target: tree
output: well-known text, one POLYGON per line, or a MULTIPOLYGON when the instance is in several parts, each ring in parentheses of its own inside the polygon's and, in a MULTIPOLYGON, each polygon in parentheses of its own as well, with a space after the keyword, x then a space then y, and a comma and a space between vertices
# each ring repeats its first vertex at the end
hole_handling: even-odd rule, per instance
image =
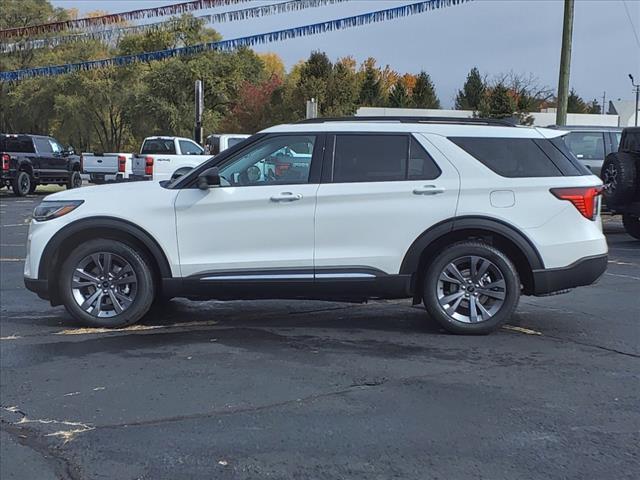
POLYGON ((400 108, 405 108, 410 106, 411 102, 411 98, 408 94, 407 89, 402 79, 398 79, 393 87, 389 96, 388 103, 389 107, 400 108))
POLYGON ((459 110, 467 110, 478 111, 486 90, 485 83, 479 72, 478 68, 475 67, 470 70, 462 90, 459 90, 455 101, 455 108, 459 110))
POLYGON ((502 83, 498 83, 488 90, 480 105, 479 116, 487 118, 508 118, 513 116, 516 108, 515 102, 507 87, 502 83))
POLYGON ((355 69, 355 61, 350 57, 346 57, 339 60, 334 64, 332 73, 327 86, 327 93, 326 104, 322 111, 325 116, 343 116, 354 115, 356 108, 356 103, 358 99, 358 81, 355 69))
POLYGON ((258 56, 262 62, 265 75, 267 79, 275 76, 284 81, 286 74, 286 70, 283 62, 281 58, 277 54, 272 52, 258 54, 258 56))
POLYGON ((274 74, 270 79, 257 83, 252 83, 246 79, 241 85, 238 99, 228 115, 223 122, 223 130, 231 132, 242 132, 253 133, 266 127, 270 126, 269 112, 270 114, 269 106, 274 91, 282 85, 282 79, 274 74))
POLYGON ((586 113, 587 109, 587 106, 585 102, 577 93, 572 87, 568 96, 568 100, 567 113, 586 113))
POLYGON ((379 76, 379 71, 375 66, 375 59, 369 59, 365 62, 362 74, 363 78, 359 94, 359 104, 362 106, 374 107, 383 105, 382 91, 379 76))
POLYGON ((318 51, 314 51, 300 69, 300 76, 297 86, 298 103, 302 106, 306 105, 306 101, 315 98, 319 105, 321 112, 325 105, 327 94, 327 85, 331 77, 333 66, 326 53, 318 51))
POLYGON ((434 85, 429 75, 425 72, 421 71, 416 80, 412 95, 412 100, 413 104, 416 108, 431 109, 440 109, 440 102, 436 94, 434 85))
POLYGON ((597 99, 593 99, 588 105, 587 103, 586 113, 593 114, 601 114, 602 112, 601 107, 599 104, 597 99))

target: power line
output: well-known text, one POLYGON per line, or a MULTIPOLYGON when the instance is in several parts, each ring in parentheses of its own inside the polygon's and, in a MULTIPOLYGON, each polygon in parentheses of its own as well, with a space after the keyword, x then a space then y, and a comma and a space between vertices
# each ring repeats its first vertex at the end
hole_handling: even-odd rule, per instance
POLYGON ((627 5, 626 0, 621 0, 623 4, 626 14, 630 24, 637 44, 640 49, 640 38, 634 24, 632 19, 627 5))

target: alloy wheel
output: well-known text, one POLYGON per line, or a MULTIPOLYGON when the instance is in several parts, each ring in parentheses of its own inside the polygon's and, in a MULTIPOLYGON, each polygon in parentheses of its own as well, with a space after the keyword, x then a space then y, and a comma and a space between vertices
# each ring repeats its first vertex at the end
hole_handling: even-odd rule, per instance
POLYGON ((465 256, 456 259, 446 265, 441 272, 438 278, 437 289, 438 302, 443 311, 451 318, 464 323, 475 323, 487 321, 499 312, 505 302, 507 291, 504 275, 496 265, 488 259, 478 256, 465 256))
POLYGON ((610 191, 614 191, 617 186, 617 177, 618 173, 616 167, 612 164, 607 166, 602 175, 604 185, 605 183, 605 188, 610 191))
POLYGON ((74 270, 71 285, 73 297, 80 308, 96 318, 112 317, 120 314, 129 308, 133 303, 136 297, 138 289, 137 277, 130 263, 120 256, 109 252, 100 252, 88 255, 79 262, 74 270))

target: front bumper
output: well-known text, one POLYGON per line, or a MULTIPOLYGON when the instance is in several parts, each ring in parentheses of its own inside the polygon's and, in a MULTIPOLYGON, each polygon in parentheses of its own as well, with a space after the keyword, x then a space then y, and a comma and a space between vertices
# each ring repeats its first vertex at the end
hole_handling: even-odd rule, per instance
POLYGON ((608 255, 601 255, 583 258, 566 267, 537 270, 533 271, 534 288, 533 295, 544 295, 581 286, 590 285, 596 282, 604 273, 607 267, 608 255))

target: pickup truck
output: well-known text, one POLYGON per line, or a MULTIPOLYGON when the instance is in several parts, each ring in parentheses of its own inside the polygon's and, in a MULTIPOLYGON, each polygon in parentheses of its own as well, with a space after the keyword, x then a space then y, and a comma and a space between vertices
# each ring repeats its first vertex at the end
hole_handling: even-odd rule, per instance
POLYGON ((139 154, 134 155, 132 159, 132 174, 130 178, 134 180, 149 180, 160 181, 173 179, 182 175, 211 157, 203 148, 192 140, 186 138, 158 136, 146 138, 143 143, 139 154))
POLYGON ((128 153, 94 153, 86 152, 82 154, 83 173, 88 174, 90 183, 100 184, 111 181, 123 181, 128 180, 132 172, 132 154, 128 153))
POLYGON ((64 185, 68 188, 76 188, 82 186, 81 167, 81 158, 75 154, 71 147, 65 149, 52 137, 38 135, 18 134, 0 134, 0 158, 1 162, 0 179, 0 187, 5 186, 12 189, 15 195, 24 196, 35 191, 38 185, 55 184, 64 185))

